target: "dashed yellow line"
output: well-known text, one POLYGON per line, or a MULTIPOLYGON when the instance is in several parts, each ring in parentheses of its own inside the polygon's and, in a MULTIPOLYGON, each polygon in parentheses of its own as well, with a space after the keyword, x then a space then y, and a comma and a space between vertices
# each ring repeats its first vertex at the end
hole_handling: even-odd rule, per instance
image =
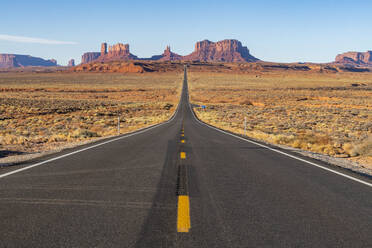
POLYGON ((179 196, 178 197, 178 206, 177 225, 177 231, 180 232, 189 232, 190 227, 191 229, 190 216, 189 201, 189 197, 185 195, 181 195, 179 196))
POLYGON ((182 159, 186 159, 186 153, 184 152, 180 152, 180 158, 182 159))
MULTIPOLYGON (((177 223, 177 232, 189 232, 190 226, 191 228, 190 220, 190 216, 189 197, 186 195, 179 195, 178 198, 178 202, 177 223)), ((186 159, 186 152, 180 152, 180 158, 182 159, 186 159)), ((184 128, 182 127, 181 133, 181 137, 185 137, 184 132, 184 128)), ((181 143, 185 143, 185 139, 181 138, 181 143)))

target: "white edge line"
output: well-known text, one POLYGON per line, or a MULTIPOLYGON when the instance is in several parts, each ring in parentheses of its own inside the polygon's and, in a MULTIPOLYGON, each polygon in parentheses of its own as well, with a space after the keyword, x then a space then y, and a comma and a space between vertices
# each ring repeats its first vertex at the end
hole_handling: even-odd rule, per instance
POLYGON ((223 133, 234 137, 239 139, 256 145, 267 149, 281 154, 289 157, 306 163, 317 167, 336 174, 344 177, 357 182, 361 183, 370 187, 372 187, 372 183, 369 183, 359 179, 353 177, 342 173, 317 164, 287 153, 268 146, 255 142, 251 140, 247 139, 241 137, 222 130, 212 126, 199 120, 196 116, 189 102, 189 106, 194 117, 199 123, 213 129, 223 133))
MULTIPOLYGON (((165 122, 152 125, 140 129, 131 133, 115 138, 109 140, 101 143, 97 144, 81 149, 72 152, 59 156, 34 164, 6 173, 2 174, 0 174, 0 179, 10 175, 24 171, 53 161, 73 155, 87 150, 107 144, 115 141, 129 137, 135 135, 146 132, 154 128, 159 127, 173 121, 177 114, 181 105, 179 101, 179 103, 176 110, 171 118, 165 122)), ((182 96, 182 91, 181 93, 181 98, 182 96)))

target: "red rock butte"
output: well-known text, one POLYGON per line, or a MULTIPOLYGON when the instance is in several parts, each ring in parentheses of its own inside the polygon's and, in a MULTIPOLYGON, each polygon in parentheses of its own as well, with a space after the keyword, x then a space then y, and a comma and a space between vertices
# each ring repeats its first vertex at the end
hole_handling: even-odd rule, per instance
POLYGON ((372 66, 372 51, 368 51, 366 52, 347 52, 336 56, 335 63, 341 64, 345 64, 355 66, 372 66))
POLYGON ((225 40, 216 42, 212 42, 208 40, 204 40, 196 43, 194 52, 188 55, 183 58, 184 60, 201 61, 209 61, 214 62, 212 61, 235 62, 254 62, 259 60, 251 55, 250 55, 249 51, 246 47, 242 46, 241 42, 237 40, 225 40))

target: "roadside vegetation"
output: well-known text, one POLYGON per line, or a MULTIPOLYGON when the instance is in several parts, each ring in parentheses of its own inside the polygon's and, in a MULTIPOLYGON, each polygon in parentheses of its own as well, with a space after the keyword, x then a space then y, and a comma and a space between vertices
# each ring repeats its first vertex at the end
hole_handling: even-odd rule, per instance
POLYGON ((192 103, 199 105, 205 105, 207 109, 195 108, 196 113, 201 120, 218 127, 240 134, 244 134, 244 121, 246 117, 247 123, 246 135, 252 138, 275 144, 284 145, 334 157, 345 158, 360 162, 372 169, 372 73, 315 73, 282 71, 253 74, 204 73, 198 72, 189 73, 190 94, 192 103))
POLYGON ((178 104, 182 79, 181 73, 155 74, 137 74, 65 73, 16 73, 0 73, 0 155, 4 156, 8 154, 31 153, 53 150, 67 143, 74 143, 118 134, 118 116, 120 116, 120 133, 126 133, 144 127, 165 121, 170 118, 178 104))

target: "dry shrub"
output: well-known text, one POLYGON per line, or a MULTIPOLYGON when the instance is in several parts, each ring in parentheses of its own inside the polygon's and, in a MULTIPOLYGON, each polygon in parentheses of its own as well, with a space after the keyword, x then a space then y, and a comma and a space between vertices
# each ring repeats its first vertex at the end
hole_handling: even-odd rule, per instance
POLYGON ((48 142, 63 142, 68 140, 68 136, 67 136, 63 134, 55 134, 51 136, 50 136, 48 140, 48 142))
POLYGON ((358 155, 367 156, 372 156, 372 135, 370 135, 359 144, 354 145, 352 152, 358 155))
MULTIPOLYGON (((296 141, 295 136, 293 135, 288 135, 278 134, 280 135, 276 135, 273 137, 274 143, 279 144, 283 144, 283 145, 292 143, 296 141)), ((299 146, 299 144, 296 145, 299 146)))
POLYGON ((80 138, 78 139, 84 138, 82 139, 88 138, 99 137, 99 135, 95 132, 90 131, 85 129, 78 129, 73 132, 72 132, 71 136, 74 138, 80 138))
POLYGON ((250 100, 246 99, 240 102, 241 105, 246 105, 249 106, 254 104, 250 101, 250 100))
POLYGON ((349 155, 353 157, 353 156, 357 156, 358 155, 354 150, 354 145, 350 143, 344 143, 342 147, 345 152, 349 155))

